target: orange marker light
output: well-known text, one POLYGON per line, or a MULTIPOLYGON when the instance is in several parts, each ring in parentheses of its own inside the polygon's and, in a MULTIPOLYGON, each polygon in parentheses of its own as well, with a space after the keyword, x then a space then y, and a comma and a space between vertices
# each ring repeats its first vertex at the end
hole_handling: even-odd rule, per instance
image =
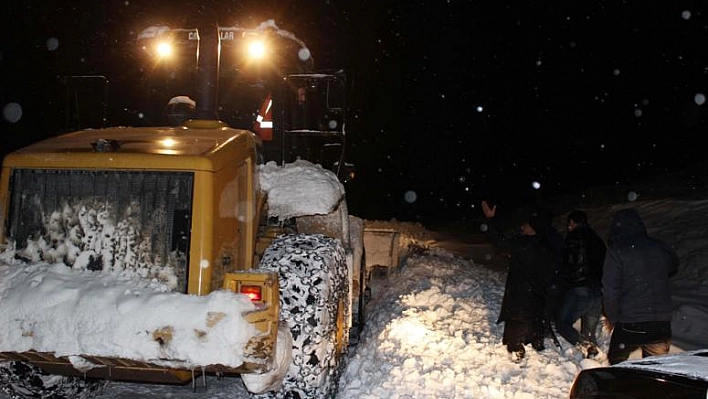
POLYGON ((251 300, 252 301, 261 301, 262 299, 262 295, 261 288, 260 286, 252 285, 241 285, 240 288, 240 293, 241 293, 248 296, 251 300))

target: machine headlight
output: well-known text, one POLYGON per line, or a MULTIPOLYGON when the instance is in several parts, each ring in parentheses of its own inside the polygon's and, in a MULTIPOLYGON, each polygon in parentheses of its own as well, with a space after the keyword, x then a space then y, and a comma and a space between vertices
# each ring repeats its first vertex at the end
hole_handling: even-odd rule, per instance
POLYGON ((260 40, 254 40, 249 42, 247 48, 247 52, 250 59, 258 60, 264 58, 266 53, 266 47, 264 42, 260 40))
POLYGON ((174 50, 172 45, 170 43, 164 42, 159 42, 156 46, 156 53, 158 57, 163 58, 167 58, 171 56, 172 56, 174 50))

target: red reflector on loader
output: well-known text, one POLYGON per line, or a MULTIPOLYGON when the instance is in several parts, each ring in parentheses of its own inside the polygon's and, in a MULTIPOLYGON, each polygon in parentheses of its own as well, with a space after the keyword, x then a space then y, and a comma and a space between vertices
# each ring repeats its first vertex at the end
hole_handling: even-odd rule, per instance
POLYGON ((247 295, 252 301, 261 301, 262 299, 262 293, 261 288, 260 286, 252 285, 241 285, 240 288, 240 293, 247 295))

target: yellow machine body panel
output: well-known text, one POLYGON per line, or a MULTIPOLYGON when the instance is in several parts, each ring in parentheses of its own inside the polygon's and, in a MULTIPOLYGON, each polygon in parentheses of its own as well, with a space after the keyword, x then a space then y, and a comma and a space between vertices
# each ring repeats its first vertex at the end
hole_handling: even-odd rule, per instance
MULTIPOLYGON (((78 182, 92 182, 79 190, 87 197, 93 196, 90 186, 104 187, 107 180, 151 175, 151 183, 140 189, 144 198, 152 196, 155 203, 161 203, 168 192, 150 193, 164 176, 179 175, 178 183, 190 187, 182 194, 185 198, 182 213, 174 213, 173 219, 186 218, 190 223, 174 236, 188 235, 187 257, 180 290, 186 294, 206 295, 215 290, 226 289, 239 293, 242 286, 259 287, 261 296, 256 303, 257 310, 245 315, 246 320, 255 326, 258 333, 244 349, 251 359, 236 369, 215 365, 204 368, 209 371, 228 373, 263 372, 269 367, 277 334, 278 312, 278 277, 274 272, 248 272, 253 269, 259 214, 263 209, 263 195, 259 193, 256 162, 256 142, 252 132, 225 127, 219 121, 190 121, 180 127, 150 128, 113 128, 79 131, 49 138, 9 154, 4 158, 0 178, 0 243, 6 243, 23 222, 12 224, 12 218, 19 219, 17 204, 18 180, 38 178, 47 186, 62 186, 52 181, 56 176, 78 182), (104 175, 110 177, 91 180, 104 175)), ((168 367, 127 359, 102 358, 85 354, 86 360, 106 366, 95 369, 96 377, 176 383, 189 380, 193 375, 190 371, 176 367, 168 367)), ((15 360, 30 362, 51 373, 89 375, 74 369, 68 359, 47 353, 29 352, 2 352, 0 361, 15 360)), ((56 196, 43 188, 33 191, 33 195, 56 196)), ((117 190, 133 190, 132 183, 117 190)), ((102 192, 102 201, 109 196, 102 192)))
POLYGON ((9 207, 8 191, 12 172, 16 169, 41 170, 77 170, 95 172, 119 170, 124 171, 185 172, 193 174, 193 201, 191 205, 191 225, 187 293, 203 295, 222 287, 224 274, 230 271, 251 269, 253 265, 253 249, 257 227, 257 186, 255 140, 251 132, 223 127, 213 122, 198 128, 177 127, 157 128, 114 128, 73 132, 44 140, 7 155, 4 159, 0 181, 0 201, 2 212, 1 239, 8 235, 4 230, 9 207))

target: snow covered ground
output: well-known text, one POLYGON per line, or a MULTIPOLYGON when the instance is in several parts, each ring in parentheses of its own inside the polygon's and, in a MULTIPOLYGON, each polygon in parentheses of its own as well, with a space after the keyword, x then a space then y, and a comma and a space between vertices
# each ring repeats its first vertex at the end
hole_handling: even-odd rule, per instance
MULTIPOLYGON (((505 278, 504 272, 470 260, 465 253, 453 253, 440 248, 433 235, 416 232, 407 242, 415 242, 430 249, 408 253, 402 260, 401 266, 384 279, 375 280, 374 295, 368 306, 368 321, 361 343, 352 348, 340 382, 339 398, 566 398, 574 376, 582 369, 607 365, 604 352, 595 360, 583 359, 581 353, 560 338, 564 349, 560 350, 547 338, 545 351, 537 352, 529 348, 527 361, 521 365, 512 363, 501 341, 503 324, 496 324, 505 278)), ((587 209, 592 226, 604 237, 612 215, 617 209, 632 206, 638 209, 651 235, 667 241, 675 247, 681 259, 680 272, 671 280, 674 291, 674 352, 708 346, 708 247, 704 230, 708 223, 708 200, 663 199, 659 200, 629 202, 619 205, 587 209)), ((206 398, 239 398, 248 396, 239 378, 207 378, 206 394, 201 387, 194 393, 191 386, 178 387, 113 382, 99 398, 151 398, 155 397, 206 398)), ((606 349, 609 337, 603 329, 599 336, 602 349, 606 349)), ((405 224, 398 224, 402 230, 413 231, 405 224)))

